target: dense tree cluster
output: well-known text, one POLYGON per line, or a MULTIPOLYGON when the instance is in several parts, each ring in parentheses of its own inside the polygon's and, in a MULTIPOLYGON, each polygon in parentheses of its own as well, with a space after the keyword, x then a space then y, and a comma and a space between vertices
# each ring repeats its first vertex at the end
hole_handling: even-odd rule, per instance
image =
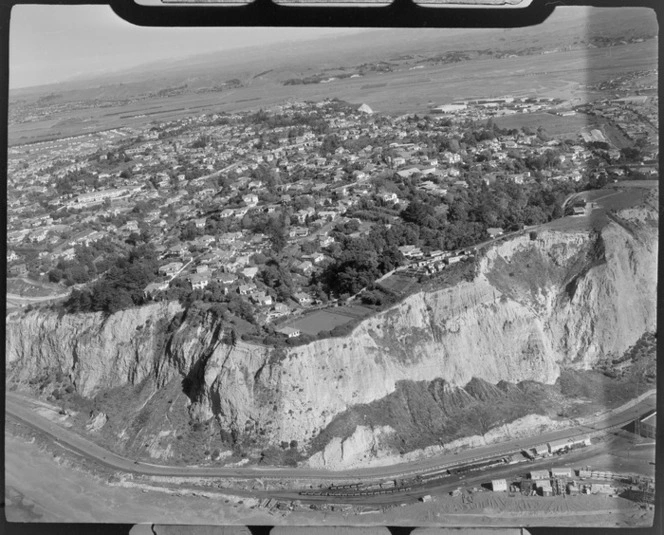
POLYGON ((274 290, 277 296, 281 301, 285 301, 293 295, 294 291, 294 285, 291 274, 289 269, 283 265, 275 258, 270 258, 265 264, 257 276, 258 280, 270 288, 274 290))
POLYGON ((246 124, 252 125, 271 130, 277 128, 290 128, 287 136, 291 138, 304 133, 304 128, 308 127, 314 132, 318 134, 324 134, 329 130, 329 126, 326 120, 320 114, 313 114, 295 113, 291 115, 275 114, 270 114, 261 109, 253 114, 247 115, 244 119, 246 124))
POLYGON ((94 283, 90 289, 73 290, 65 305, 65 309, 69 312, 96 312, 101 311, 109 314, 144 303, 145 299, 143 292, 145 286, 156 279, 158 272, 158 257, 153 247, 149 245, 142 245, 132 249, 126 256, 119 257, 103 277, 94 283))
POLYGON ((100 273, 104 272, 111 267, 117 256, 116 247, 109 238, 105 238, 87 246, 83 245, 79 245, 74 248, 75 252, 74 259, 68 260, 61 258, 55 266, 48 273, 49 282, 62 283, 69 286, 88 282, 92 280, 100 273))
POLYGON ((412 244, 425 251, 434 249, 455 250, 488 240, 487 228, 499 227, 507 231, 518 230, 525 226, 541 224, 562 216, 561 205, 566 196, 578 189, 579 185, 570 181, 538 181, 528 184, 517 184, 511 181, 500 180, 489 186, 478 178, 468 177, 468 188, 455 188, 443 199, 417 189, 417 181, 405 178, 398 186, 399 197, 409 202, 400 212, 379 199, 369 196, 361 201, 349 215, 356 218, 336 226, 332 234, 337 240, 332 249, 333 261, 312 281, 313 285, 321 284, 327 293, 339 296, 355 294, 363 288, 370 287, 375 280, 404 262, 398 247, 412 244), (349 237, 360 228, 357 220, 384 223, 376 226, 365 236, 349 237))
POLYGON ((407 229, 400 227, 387 228, 382 226, 374 228, 366 237, 359 237, 355 238, 338 234, 339 244, 333 253, 334 261, 328 264, 321 273, 313 277, 313 284, 320 283, 327 293, 339 296, 354 295, 364 288, 372 285, 375 280, 404 263, 404 258, 398 247, 408 241, 407 229))

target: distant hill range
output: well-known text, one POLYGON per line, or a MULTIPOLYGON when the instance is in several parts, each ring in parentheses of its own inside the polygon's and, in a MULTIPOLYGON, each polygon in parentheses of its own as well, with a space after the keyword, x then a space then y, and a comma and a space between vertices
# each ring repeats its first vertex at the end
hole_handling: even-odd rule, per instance
POLYGON ((287 81, 311 78, 338 75, 345 73, 350 76, 360 68, 375 70, 373 64, 404 66, 422 64, 440 58, 456 61, 465 61, 480 56, 539 53, 544 50, 556 50, 561 47, 610 46, 639 39, 648 39, 657 35, 658 27, 654 11, 642 8, 595 9, 588 8, 558 8, 546 22, 538 26, 510 29, 371 29, 362 32, 274 46, 256 46, 224 52, 212 52, 188 58, 157 62, 123 71, 42 86, 10 90, 10 101, 30 102, 46 96, 54 102, 89 100, 120 100, 185 87, 186 92, 219 87, 230 81, 246 86, 283 84, 287 81))

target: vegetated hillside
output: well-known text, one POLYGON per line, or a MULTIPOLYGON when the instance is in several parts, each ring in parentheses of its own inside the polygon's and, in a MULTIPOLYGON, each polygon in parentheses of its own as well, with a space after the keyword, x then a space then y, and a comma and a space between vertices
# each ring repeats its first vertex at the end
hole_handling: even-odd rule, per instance
POLYGON ((598 9, 573 7, 557 9, 542 25, 512 29, 403 29, 373 30, 309 41, 250 47, 224 52, 214 52, 192 57, 159 62, 93 78, 11 91, 10 100, 21 99, 28 101, 50 93, 53 103, 80 100, 125 99, 171 87, 187 84, 189 90, 213 86, 233 78, 241 80, 244 85, 280 84, 291 78, 307 76, 331 69, 349 68, 376 62, 386 62, 404 66, 415 65, 425 58, 441 54, 477 50, 517 53, 528 51, 549 50, 586 43, 601 45, 602 40, 652 37, 657 34, 657 23, 653 11, 642 8, 598 9))
MULTIPOLYGON (((600 231, 570 232, 540 231, 534 240, 527 234, 492 247, 480 260, 476 279, 447 288, 418 293, 364 321, 347 337, 319 340, 299 347, 275 349, 232 340, 223 320, 191 310, 183 312, 178 304, 156 305, 120 312, 105 319, 101 314, 55 316, 38 311, 8 315, 6 347, 9 385, 26 385, 80 412, 71 420, 81 427, 87 422, 92 436, 125 454, 190 462, 219 457, 224 451, 266 462, 294 462, 332 444, 338 450, 365 455, 369 451, 406 451, 435 443, 443 443, 502 424, 529 411, 564 417, 545 408, 552 405, 573 412, 575 398, 586 396, 583 385, 598 375, 581 375, 596 366, 612 373, 612 365, 647 332, 656 332, 657 204, 652 202, 646 206, 621 211, 600 231), (344 445, 342 440, 360 431, 369 433, 344 445)), ((617 384, 597 382, 595 406, 617 402, 636 394, 616 377, 617 384), (615 400, 601 392, 603 384, 622 389, 615 400)))

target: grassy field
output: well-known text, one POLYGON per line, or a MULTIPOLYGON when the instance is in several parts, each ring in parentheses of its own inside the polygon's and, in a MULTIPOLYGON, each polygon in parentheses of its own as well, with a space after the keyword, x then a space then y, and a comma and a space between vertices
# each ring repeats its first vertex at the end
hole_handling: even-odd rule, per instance
POLYGON ((397 294, 404 295, 417 284, 417 281, 408 275, 396 273, 379 282, 379 286, 397 294))
POLYGON ((298 329, 303 333, 310 335, 316 335, 322 331, 329 331, 337 327, 368 316, 374 312, 370 309, 359 306, 347 306, 314 311, 306 314, 300 318, 287 324, 289 326, 298 329))
MULTIPOLYGON (((607 224, 609 220, 606 214, 609 210, 619 210, 636 206, 642 203, 650 191, 650 187, 631 187, 617 190, 610 188, 579 193, 579 198, 597 203, 598 207, 592 211, 590 215, 584 216, 569 216, 552 221, 542 226, 547 229, 563 231, 583 231, 591 229, 600 229, 607 224)), ((651 183, 653 181, 643 181, 651 183)))
POLYGON ((533 113, 529 114, 520 114, 498 118, 494 122, 501 128, 511 129, 525 127, 535 130, 542 126, 550 136, 566 138, 574 138, 584 129, 597 127, 600 123, 596 118, 583 114, 579 114, 572 116, 559 116, 548 113, 533 113))
POLYGON ((23 278, 7 278, 6 285, 7 293, 29 297, 43 297, 62 294, 66 292, 64 288, 55 284, 34 282, 23 278))

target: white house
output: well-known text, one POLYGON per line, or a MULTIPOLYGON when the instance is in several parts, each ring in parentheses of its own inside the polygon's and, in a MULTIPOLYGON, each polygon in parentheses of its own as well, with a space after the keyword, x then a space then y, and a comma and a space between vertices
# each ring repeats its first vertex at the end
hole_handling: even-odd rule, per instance
POLYGON ((159 267, 159 272, 166 275, 174 274, 182 268, 183 264, 180 262, 171 262, 159 267))
POLYGON ((247 194, 242 197, 243 201, 248 205, 250 206, 254 206, 259 203, 258 202, 258 196, 254 194, 247 194))
POLYGON ((276 329, 276 331, 287 336, 288 338, 292 338, 300 336, 301 333, 300 330, 290 327, 281 327, 283 328, 276 329))
POLYGON ((302 305, 306 305, 311 303, 312 301, 311 297, 304 293, 300 292, 293 294, 293 297, 298 304, 302 305))
POLYGON ((259 268, 255 266, 250 266, 252 267, 247 267, 242 270, 242 274, 247 277, 251 279, 252 279, 257 275, 259 268))
POLYGON ((210 282, 208 274, 200 273, 192 274, 189 279, 192 285, 192 289, 202 289, 208 286, 209 282, 210 282))
POLYGON ((503 235, 504 232, 502 228, 487 228, 487 232, 492 239, 494 239, 502 235, 503 235))

